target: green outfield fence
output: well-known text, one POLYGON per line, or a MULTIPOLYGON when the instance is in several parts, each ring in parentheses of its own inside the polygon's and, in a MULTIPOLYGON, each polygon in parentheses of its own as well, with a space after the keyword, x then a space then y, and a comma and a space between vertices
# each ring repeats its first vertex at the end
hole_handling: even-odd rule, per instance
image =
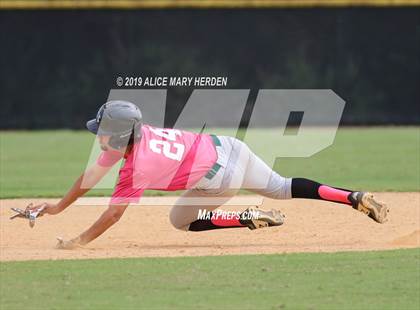
POLYGON ((420 0, 18 0, 14 1, 8 0, 2 0, 0 3, 0 8, 7 9, 102 9, 106 8, 113 9, 129 9, 152 8, 254 8, 264 8, 277 7, 281 8, 292 7, 339 7, 362 6, 413 6, 420 5, 420 0))

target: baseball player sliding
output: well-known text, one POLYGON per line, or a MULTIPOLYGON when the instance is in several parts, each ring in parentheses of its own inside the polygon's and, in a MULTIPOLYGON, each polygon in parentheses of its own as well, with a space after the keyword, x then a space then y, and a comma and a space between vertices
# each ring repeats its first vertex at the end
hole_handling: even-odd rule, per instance
POLYGON ((58 239, 57 249, 71 249, 88 244, 102 234, 119 220, 130 203, 137 202, 145 189, 155 189, 168 191, 185 190, 170 211, 170 221, 175 228, 186 231, 204 231, 216 229, 237 228, 245 227, 253 229, 283 224, 283 215, 277 210, 264 211, 257 208, 249 208, 235 216, 222 216, 215 210, 230 199, 239 189, 243 188, 272 199, 283 199, 300 198, 325 200, 347 205, 364 213, 377 222, 382 223, 386 221, 388 209, 385 205, 375 200, 371 193, 355 191, 333 187, 303 178, 284 178, 270 168, 241 141, 232 137, 200 134, 180 130, 156 128, 142 123, 142 113, 135 104, 125 101, 110 101, 101 106, 96 118, 87 122, 87 129, 97 135, 102 151, 96 162, 79 177, 69 191, 57 204, 45 203, 27 207, 24 214, 33 216, 46 214, 53 215, 59 214, 98 183, 114 164, 124 158, 124 163, 119 171, 119 178, 107 209, 92 226, 73 239, 69 240, 58 239), (208 211, 207 216, 198 218, 203 209, 208 211))

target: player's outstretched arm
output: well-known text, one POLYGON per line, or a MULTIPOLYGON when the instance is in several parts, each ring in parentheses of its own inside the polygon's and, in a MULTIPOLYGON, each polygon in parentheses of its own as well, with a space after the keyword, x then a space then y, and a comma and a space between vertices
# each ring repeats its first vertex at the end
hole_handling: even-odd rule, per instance
POLYGON ((34 211, 40 209, 42 210, 40 215, 48 214, 53 215, 57 214, 61 212, 69 206, 76 200, 87 192, 97 184, 110 169, 112 167, 103 167, 97 164, 94 164, 83 173, 76 181, 70 189, 64 196, 57 204, 48 203, 44 203, 28 207, 29 210, 34 211))
POLYGON ((59 237, 58 241, 57 248, 62 249, 72 249, 77 247, 81 245, 85 245, 95 239, 106 231, 110 227, 117 222, 121 217, 129 204, 122 204, 120 205, 110 205, 108 208, 92 226, 78 237, 73 239, 69 241, 65 241, 59 237))

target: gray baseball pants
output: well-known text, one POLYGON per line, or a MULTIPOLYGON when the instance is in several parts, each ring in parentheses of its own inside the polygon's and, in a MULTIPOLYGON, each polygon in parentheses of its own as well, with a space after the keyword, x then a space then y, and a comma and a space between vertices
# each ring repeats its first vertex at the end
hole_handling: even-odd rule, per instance
POLYGON ((183 193, 172 208, 169 215, 170 221, 175 228, 182 230, 188 230, 189 224, 196 221, 200 209, 205 209, 208 211, 213 211, 225 203, 230 199, 242 188, 263 196, 274 199, 291 199, 291 178, 284 178, 275 172, 256 155, 252 152, 246 144, 236 138, 225 136, 213 136, 215 142, 218 159, 213 169, 192 188, 183 193))

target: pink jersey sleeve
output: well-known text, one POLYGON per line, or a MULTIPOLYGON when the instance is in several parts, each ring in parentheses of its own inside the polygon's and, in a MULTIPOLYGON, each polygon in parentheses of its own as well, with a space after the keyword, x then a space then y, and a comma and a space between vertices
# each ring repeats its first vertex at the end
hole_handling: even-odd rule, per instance
POLYGON ((144 191, 144 188, 134 188, 133 183, 133 171, 131 167, 127 168, 120 169, 119 175, 119 179, 117 184, 112 195, 110 203, 113 204, 138 203, 139 199, 144 191))
POLYGON ((107 151, 103 151, 100 155, 97 160, 97 164, 100 166, 104 167, 108 167, 112 166, 117 162, 123 157, 123 154, 117 151, 114 151, 111 150, 107 151))

